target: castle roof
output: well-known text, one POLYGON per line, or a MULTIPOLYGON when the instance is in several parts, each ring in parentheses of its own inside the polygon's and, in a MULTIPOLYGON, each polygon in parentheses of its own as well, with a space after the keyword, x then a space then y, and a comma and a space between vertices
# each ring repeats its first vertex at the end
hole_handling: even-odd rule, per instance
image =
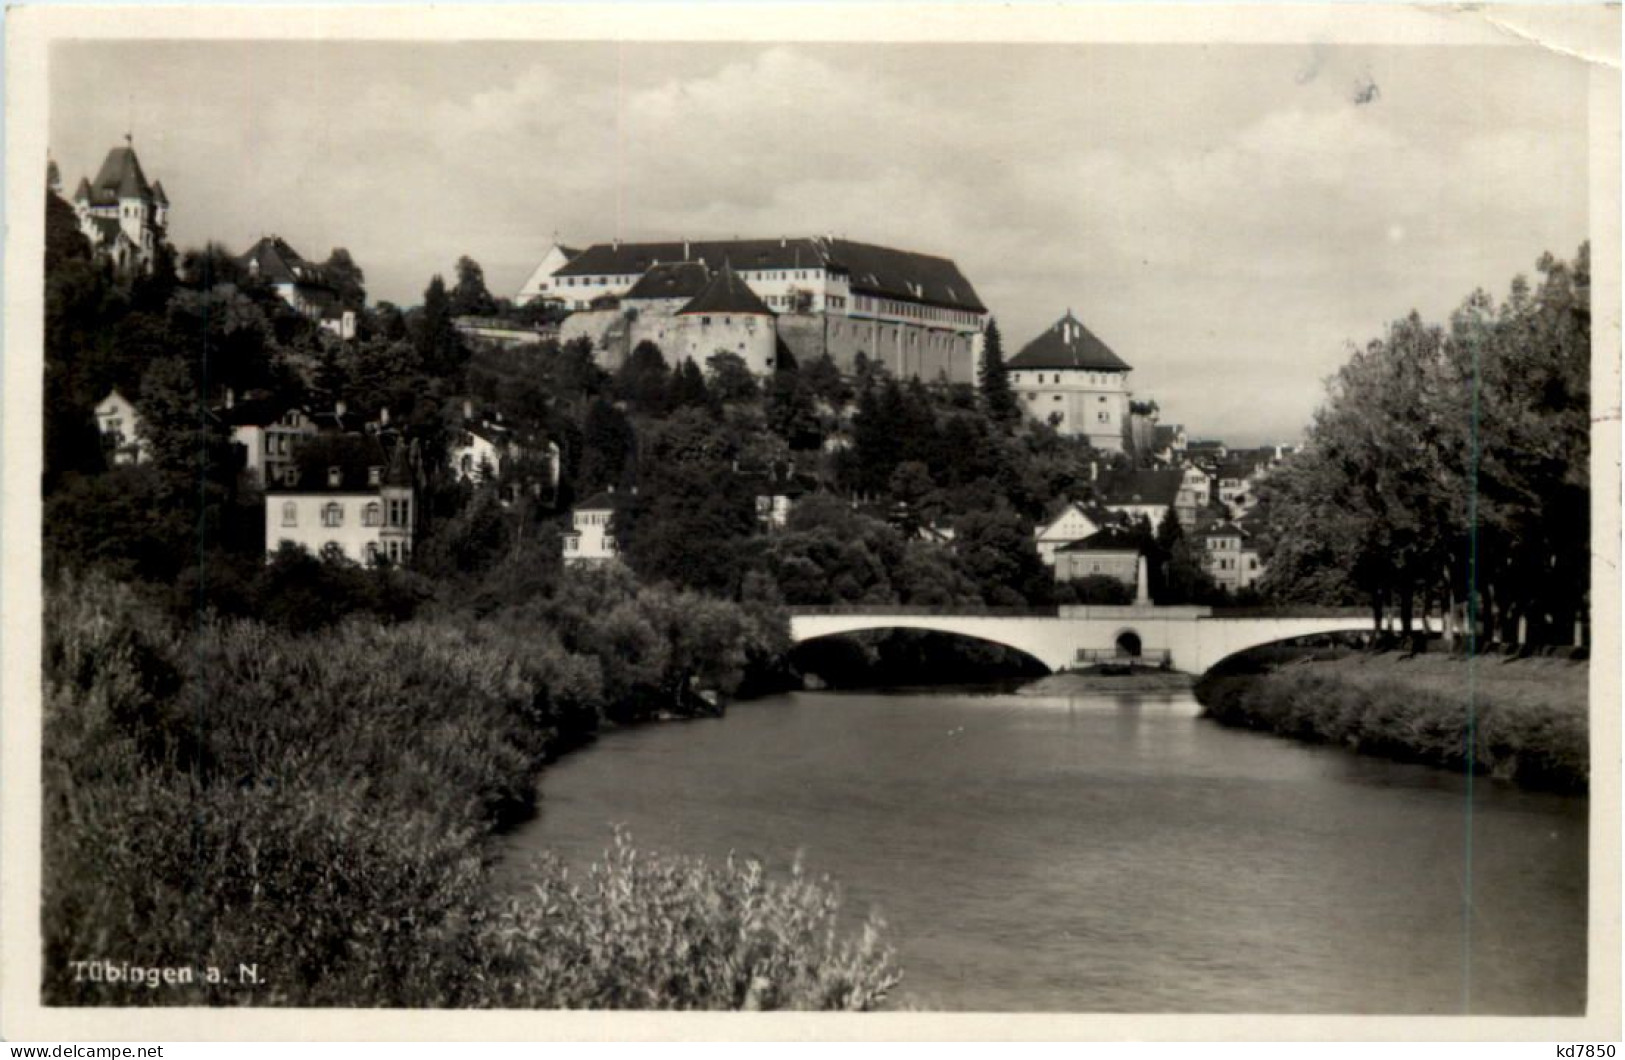
POLYGON ((91 188, 88 178, 82 177, 75 191, 73 198, 75 202, 88 201, 92 198, 91 188))
POLYGON ((103 205, 115 203, 120 199, 135 198, 151 198, 152 191, 142 171, 133 146, 111 148, 97 176, 90 186, 92 204, 103 205))
POLYGON ((152 188, 153 197, 155 202, 161 205, 168 206, 169 202, 160 180, 153 183, 152 188))
POLYGON ((725 261, 723 265, 711 278, 704 288, 679 311, 679 315, 706 313, 711 314, 733 314, 774 316, 773 312, 733 270, 725 261))
POLYGON ((1079 369, 1097 371, 1131 371, 1130 367, 1068 311, 1060 320, 1025 346, 1006 366, 1010 369, 1079 369))
POLYGON ((624 299, 662 299, 673 298, 692 299, 704 289, 710 278, 710 270, 702 262, 666 262, 650 267, 625 295, 624 299))
POLYGON ((726 261, 738 270, 826 270, 845 275, 852 291, 890 298, 976 312, 986 312, 975 291, 951 259, 835 238, 797 238, 593 244, 571 259, 554 276, 641 275, 658 264, 691 261, 715 267, 726 261))
POLYGON ((633 494, 626 492, 617 493, 613 490, 606 490, 595 494, 588 498, 574 505, 572 510, 577 512, 586 511, 612 511, 629 506, 634 498, 633 494))
POLYGON ((309 263, 280 236, 267 236, 260 239, 238 259, 240 265, 255 272, 260 277, 273 284, 289 284, 326 286, 325 276, 322 269, 309 263))

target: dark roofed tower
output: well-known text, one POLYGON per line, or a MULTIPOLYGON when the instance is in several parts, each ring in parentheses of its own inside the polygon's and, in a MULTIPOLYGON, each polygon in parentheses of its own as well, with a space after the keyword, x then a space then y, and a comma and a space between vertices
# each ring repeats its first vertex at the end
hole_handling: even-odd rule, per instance
POLYGON ((81 228, 97 254, 111 260, 120 273, 150 270, 159 245, 164 239, 168 221, 169 202, 160 182, 149 184, 129 137, 124 145, 109 151, 94 181, 80 179, 73 202, 81 228))
POLYGON ((1084 437, 1094 448, 1109 452, 1122 452, 1129 410, 1128 373, 1133 369, 1072 315, 1070 308, 1061 319, 1030 342, 1007 365, 1008 376, 1019 405, 1032 417, 1050 424, 1063 434, 1084 437))

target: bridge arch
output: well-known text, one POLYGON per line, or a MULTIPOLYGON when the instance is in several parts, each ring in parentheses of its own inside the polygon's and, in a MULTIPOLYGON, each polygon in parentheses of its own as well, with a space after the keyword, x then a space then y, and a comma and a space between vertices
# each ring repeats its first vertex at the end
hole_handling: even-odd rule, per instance
POLYGON ((1142 656, 1144 647, 1143 641, 1139 633, 1131 627, 1124 627, 1117 632, 1113 639, 1115 647, 1120 654, 1132 658, 1138 658, 1142 656))
POLYGON ((1013 638, 1002 638, 981 633, 971 633, 956 629, 920 624, 907 624, 890 621, 872 621, 865 625, 794 637, 794 648, 843 637, 872 633, 886 633, 903 630, 933 633, 994 646, 1013 652, 1036 664, 1049 674, 1058 668, 1032 650, 1031 646, 1012 642, 1013 638))

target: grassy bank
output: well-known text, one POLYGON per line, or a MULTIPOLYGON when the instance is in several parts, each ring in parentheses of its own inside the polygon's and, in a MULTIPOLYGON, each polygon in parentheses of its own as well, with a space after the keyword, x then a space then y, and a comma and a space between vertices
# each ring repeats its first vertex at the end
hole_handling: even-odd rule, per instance
POLYGON ((1567 792, 1584 792, 1588 787, 1587 663, 1548 658, 1463 657, 1440 654, 1321 652, 1318 656, 1266 663, 1249 672, 1213 672, 1199 681, 1195 691, 1207 714, 1223 724, 1260 730, 1311 742, 1340 744, 1358 752, 1464 771, 1468 769, 1528 786, 1567 792))
POLYGON ((753 642, 746 616, 718 611, 688 626, 653 600, 604 597, 585 628, 493 622, 351 620, 315 635, 237 621, 177 629, 126 585, 70 578, 47 594, 44 723, 44 998, 47 1004, 234 1004, 323 1006, 870 1007, 897 979, 874 924, 849 932, 831 884, 801 875, 773 880, 752 864, 712 864, 638 854, 623 836, 584 881, 543 863, 526 898, 497 903, 488 879, 495 831, 530 811, 538 772, 555 752, 651 695, 666 703, 700 674, 707 689, 740 670, 742 659, 707 657, 695 631, 713 625, 740 651, 753 642), (192 969, 192 980, 150 987, 139 974, 114 983, 92 981, 77 962, 105 962, 141 969, 192 969), (629 675, 615 660, 618 649, 636 650, 645 668, 629 675), (617 633, 597 654, 566 642, 617 633), (205 982, 207 966, 228 970, 227 983, 205 982), (237 982, 241 964, 254 965, 259 983, 237 982))

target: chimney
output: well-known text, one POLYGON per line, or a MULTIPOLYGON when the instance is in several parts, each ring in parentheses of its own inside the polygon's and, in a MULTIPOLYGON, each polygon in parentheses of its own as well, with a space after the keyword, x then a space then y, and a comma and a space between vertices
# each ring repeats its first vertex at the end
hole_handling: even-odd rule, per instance
POLYGON ((381 484, 382 479, 383 467, 375 465, 368 468, 368 479, 369 485, 377 486, 381 484))
POLYGON ((330 488, 338 488, 342 483, 342 468, 339 466, 329 466, 328 471, 328 484, 330 488))

